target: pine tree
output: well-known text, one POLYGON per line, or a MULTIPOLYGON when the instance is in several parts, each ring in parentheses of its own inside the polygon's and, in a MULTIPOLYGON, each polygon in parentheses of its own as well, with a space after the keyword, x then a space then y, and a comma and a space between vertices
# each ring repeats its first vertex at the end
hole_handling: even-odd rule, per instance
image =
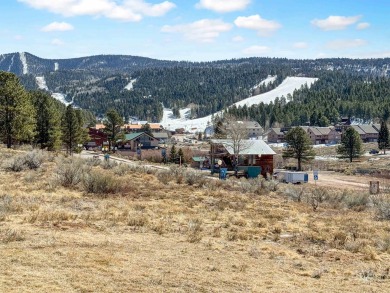
POLYGON ((14 142, 32 142, 34 135, 36 114, 32 104, 30 95, 26 92, 20 83, 16 75, 6 72, 0 72, 0 139, 3 139, 9 149, 14 142))
POLYGON ((389 131, 386 122, 383 120, 380 127, 378 139, 378 148, 384 151, 384 155, 386 153, 386 149, 389 148, 390 144, 389 137, 389 131))
POLYGON ((341 158, 348 158, 351 163, 353 159, 353 158, 357 158, 361 156, 363 150, 362 149, 362 142, 361 138, 359 134, 353 127, 349 127, 342 136, 341 141, 341 143, 337 149, 337 153, 339 154, 341 158))
POLYGON ((50 150, 58 150, 61 146, 61 116, 59 107, 52 97, 47 94, 43 92, 31 92, 31 94, 35 110, 40 115, 37 115, 36 124, 36 134, 34 140, 36 144, 40 145, 42 149, 47 147, 49 151, 50 150))
POLYGON ((81 127, 76 112, 73 107, 72 105, 68 105, 62 119, 62 138, 63 142, 66 146, 67 150, 67 154, 73 155, 71 154, 76 150, 77 146, 78 143, 80 139, 81 127))
POLYGON ((175 145, 172 145, 170 152, 169 158, 170 162, 175 162, 176 157, 177 155, 175 145))
POLYGON ((295 127, 288 131, 285 137, 285 139, 287 146, 283 151, 283 158, 293 158, 297 159, 297 168, 299 172, 302 168, 302 162, 306 162, 314 159, 315 153, 311 144, 310 138, 303 128, 299 127, 295 127))
POLYGON ((113 109, 109 109, 106 114, 106 115, 105 119, 103 123, 105 127, 104 132, 108 135, 109 145, 109 150, 111 150, 112 143, 114 143, 115 144, 118 139, 122 138, 121 131, 121 127, 124 123, 122 118, 117 111, 113 109))

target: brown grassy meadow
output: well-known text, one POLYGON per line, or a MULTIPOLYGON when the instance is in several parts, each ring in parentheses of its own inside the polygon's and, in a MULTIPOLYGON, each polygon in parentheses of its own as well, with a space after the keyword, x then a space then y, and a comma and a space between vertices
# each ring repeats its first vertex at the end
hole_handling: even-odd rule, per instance
POLYGON ((106 165, 90 161, 71 160, 43 153, 41 162, 18 171, 10 170, 11 161, 25 152, 2 149, 0 157, 3 164, 0 174, 0 292, 322 292, 390 292, 390 221, 380 217, 371 196, 321 187, 280 185, 262 180, 249 181, 245 179, 220 181, 190 174, 182 169, 158 172, 141 166, 106 165))

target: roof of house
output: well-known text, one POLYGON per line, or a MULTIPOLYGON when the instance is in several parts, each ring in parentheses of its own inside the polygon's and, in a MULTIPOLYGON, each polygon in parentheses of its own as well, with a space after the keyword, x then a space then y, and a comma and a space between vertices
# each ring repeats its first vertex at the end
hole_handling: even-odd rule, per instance
POLYGON ((169 137, 167 132, 152 132, 153 137, 154 137, 158 139, 168 139, 169 137))
MULTIPOLYGON (((275 155, 276 153, 262 140, 242 140, 242 144, 241 149, 239 154, 242 155, 275 155)), ((211 140, 212 145, 213 144, 222 144, 224 148, 228 151, 229 154, 234 154, 234 152, 232 144, 233 144, 232 140, 226 139, 215 139, 211 140)))
POLYGON ((357 131, 359 135, 363 135, 366 134, 364 130, 357 125, 351 125, 351 127, 357 131))
POLYGON ((281 130, 281 128, 272 128, 269 130, 275 132, 275 134, 280 135, 284 135, 284 134, 281 130))
POLYGON ((379 132, 371 125, 359 125, 360 128, 367 134, 376 134, 379 132))
POLYGON ((331 129, 328 127, 309 127, 310 131, 312 131, 316 136, 327 135, 330 133, 331 129))
POLYGON ((100 129, 104 129, 105 128, 104 124, 96 124, 94 128, 99 130, 100 129))
MULTIPOLYGON (((135 130, 140 129, 147 123, 143 124, 125 124, 123 127, 127 129, 131 129, 135 130)), ((161 129, 161 124, 157 123, 148 123, 148 124, 150 127, 150 129, 161 129)))
POLYGON ((133 133, 125 134, 125 141, 128 141, 133 140, 139 137, 144 134, 145 135, 146 135, 153 138, 153 137, 145 132, 136 132, 138 133, 133 133))
POLYGON ((206 157, 199 156, 196 156, 192 157, 192 160, 196 162, 203 162, 207 160, 206 157))

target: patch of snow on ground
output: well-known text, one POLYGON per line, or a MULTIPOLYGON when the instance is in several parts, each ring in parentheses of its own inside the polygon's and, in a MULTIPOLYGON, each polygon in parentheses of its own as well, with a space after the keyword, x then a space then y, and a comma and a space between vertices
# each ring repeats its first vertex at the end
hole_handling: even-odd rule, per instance
POLYGON ((41 89, 49 91, 49 90, 46 83, 45 78, 44 76, 37 76, 36 79, 37 84, 39 89, 41 89))
MULTIPOLYGON (((310 87, 317 79, 316 78, 294 77, 287 77, 278 87, 268 92, 248 98, 239 102, 235 103, 236 107, 245 105, 249 106, 263 102, 267 104, 275 100, 276 97, 287 96, 287 94, 292 94, 295 89, 299 89, 302 85, 306 84, 310 87)), ((174 118, 173 115, 172 110, 164 108, 163 117, 160 123, 165 128, 169 130, 174 130, 178 128, 183 128, 187 131, 193 133, 199 132, 203 132, 205 129, 211 122, 212 114, 205 117, 190 120, 185 118, 182 111, 188 111, 188 109, 180 110, 181 118, 174 118)), ((221 111, 214 114, 214 115, 221 114, 221 111)))
POLYGON ((252 88, 254 88, 254 89, 259 87, 263 85, 269 85, 267 84, 272 83, 276 80, 277 76, 276 75, 274 76, 268 75, 268 77, 260 82, 259 84, 252 88))
POLYGON ((59 69, 59 64, 60 63, 56 62, 54 64, 54 71, 58 71, 59 69))
POLYGON ((133 89, 133 86, 137 79, 133 79, 129 82, 130 83, 126 85, 125 88, 125 89, 130 91, 131 90, 133 89))
POLYGON ((11 67, 13 66, 14 58, 15 55, 13 55, 11 59, 11 62, 7 71, 10 72, 11 72, 11 67))
POLYGON ((61 102, 67 106, 68 106, 68 105, 73 103, 73 100, 72 102, 68 102, 65 95, 61 93, 52 93, 51 96, 61 102))
POLYGON ((23 67, 23 74, 28 74, 28 68, 26 56, 24 52, 20 52, 22 53, 19 53, 20 59, 22 63, 23 67))

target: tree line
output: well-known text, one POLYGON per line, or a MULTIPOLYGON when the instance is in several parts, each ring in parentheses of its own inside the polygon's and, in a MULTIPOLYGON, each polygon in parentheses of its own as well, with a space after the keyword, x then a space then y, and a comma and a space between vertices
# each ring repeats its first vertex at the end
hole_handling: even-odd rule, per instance
POLYGON ((9 148, 18 144, 30 144, 53 151, 60 150, 64 145, 70 154, 78 148, 78 146, 88 140, 88 134, 85 128, 87 121, 92 122, 93 118, 91 114, 79 109, 75 109, 72 105, 66 106, 53 98, 48 93, 41 91, 27 91, 20 82, 17 76, 11 73, 0 71, 0 140, 9 148))

